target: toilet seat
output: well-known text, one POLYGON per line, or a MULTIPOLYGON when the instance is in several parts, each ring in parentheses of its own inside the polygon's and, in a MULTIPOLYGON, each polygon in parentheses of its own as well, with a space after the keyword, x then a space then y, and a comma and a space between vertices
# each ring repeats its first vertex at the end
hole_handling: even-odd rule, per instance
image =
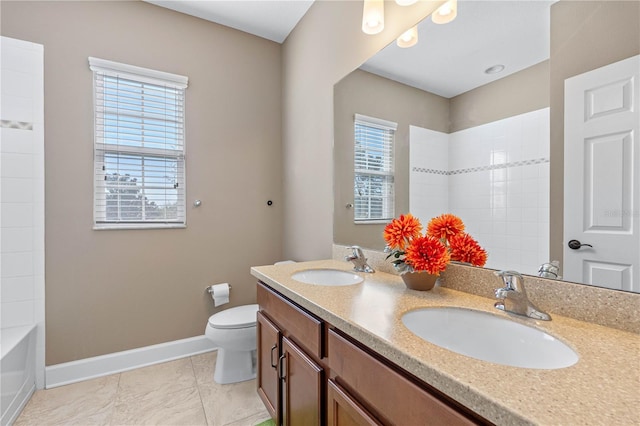
POLYGON ((230 308, 215 314, 209 318, 208 322, 211 327, 218 329, 237 329, 253 327, 256 325, 256 315, 259 309, 258 304, 253 304, 249 305, 246 305, 230 308))

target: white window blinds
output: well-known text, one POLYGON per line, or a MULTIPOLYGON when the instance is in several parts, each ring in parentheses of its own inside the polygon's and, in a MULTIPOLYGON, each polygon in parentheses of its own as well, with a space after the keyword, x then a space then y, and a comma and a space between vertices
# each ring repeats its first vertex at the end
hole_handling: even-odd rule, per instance
POLYGON ((94 74, 94 179, 94 220, 96 228, 158 227, 184 226, 185 222, 185 166, 184 101, 188 78, 175 75, 89 57, 90 67, 94 74))
POLYGON ((394 171, 393 150, 394 136, 398 124, 388 121, 356 114, 354 129, 355 136, 354 167, 354 222, 387 221, 394 217, 394 171))

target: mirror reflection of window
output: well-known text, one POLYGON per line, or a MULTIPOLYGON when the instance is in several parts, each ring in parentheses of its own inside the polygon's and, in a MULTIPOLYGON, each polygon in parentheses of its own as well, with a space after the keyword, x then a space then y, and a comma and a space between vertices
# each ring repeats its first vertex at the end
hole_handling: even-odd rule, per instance
POLYGON ((354 221, 358 223, 385 222, 391 220, 394 216, 394 172, 393 149, 395 132, 398 124, 392 122, 362 115, 356 114, 354 125, 354 221))

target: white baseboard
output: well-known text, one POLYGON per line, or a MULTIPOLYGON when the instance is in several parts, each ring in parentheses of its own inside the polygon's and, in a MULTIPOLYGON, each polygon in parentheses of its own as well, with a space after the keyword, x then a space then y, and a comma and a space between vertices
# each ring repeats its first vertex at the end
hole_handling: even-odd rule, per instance
POLYGON ((19 416, 35 391, 36 388, 34 383, 30 384, 25 382, 18 393, 15 396, 11 402, 7 407, 2 406, 2 416, 0 420, 0 424, 4 426, 7 425, 12 425, 19 416))
POLYGON ((45 385, 46 389, 104 376, 177 359, 211 351, 217 349, 209 339, 205 335, 154 345, 65 363, 45 367, 45 385))

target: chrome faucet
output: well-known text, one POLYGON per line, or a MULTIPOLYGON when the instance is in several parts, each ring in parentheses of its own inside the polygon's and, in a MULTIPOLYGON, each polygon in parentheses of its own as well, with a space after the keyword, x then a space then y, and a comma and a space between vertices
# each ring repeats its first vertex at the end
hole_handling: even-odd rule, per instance
POLYGON ((538 276, 540 277, 552 279, 560 279, 559 274, 559 269, 560 263, 556 260, 550 261, 552 262, 543 263, 540 267, 538 271, 538 276))
POLYGON ((550 315, 540 310, 532 304, 527 295, 524 285, 524 280, 521 274, 515 271, 500 271, 493 273, 497 276, 501 277, 505 286, 495 290, 495 297, 500 300, 493 305, 498 309, 540 320, 551 320, 550 315))
POLYGON ((350 249, 352 249, 352 254, 348 256, 344 256, 346 261, 351 261, 354 265, 354 270, 358 272, 362 272, 373 273, 375 272, 373 268, 367 264, 367 260, 360 246, 351 246, 350 249))

